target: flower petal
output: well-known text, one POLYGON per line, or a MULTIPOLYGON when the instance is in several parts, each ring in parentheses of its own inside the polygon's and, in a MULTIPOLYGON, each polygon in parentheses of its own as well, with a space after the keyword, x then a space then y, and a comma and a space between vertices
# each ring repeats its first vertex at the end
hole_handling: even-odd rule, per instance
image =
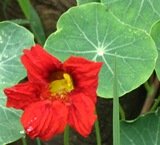
POLYGON ((68 121, 70 126, 72 127, 83 136, 86 137, 91 133, 92 127, 96 119, 95 111, 95 107, 94 103, 90 98, 85 96, 84 94, 80 93, 76 94, 75 92, 75 95, 72 95, 72 105, 70 106, 69 115, 69 121, 68 121))
POLYGON ((68 109, 62 102, 58 101, 51 102, 46 100, 47 101, 41 101, 33 104, 26 108, 23 115, 22 116, 21 121, 27 134, 32 138, 38 137, 42 139, 43 140, 48 140, 52 138, 55 135, 63 132, 65 127, 67 123, 68 111, 68 109))
POLYGON ((21 60, 27 70, 28 74, 28 77, 30 81, 37 81, 45 82, 48 78, 49 74, 60 67, 61 63, 59 60, 48 53, 39 45, 36 45, 32 47, 31 50, 24 50, 24 54, 21 58, 21 60))
POLYGON ((90 96, 90 98, 96 102, 96 92, 98 84, 98 74, 102 65, 102 63, 100 62, 96 62, 90 61, 84 58, 80 57, 76 57, 72 56, 67 60, 65 61, 63 66, 65 70, 71 74, 73 78, 75 87, 79 89, 84 90, 84 93, 89 96, 90 96))
POLYGON ((7 107, 13 107, 17 109, 24 109, 24 108, 32 103, 33 103, 40 100, 39 95, 40 97, 40 87, 39 89, 38 85, 27 82, 23 83, 21 83, 14 86, 13 87, 4 89, 4 93, 6 94, 7 98, 7 107))

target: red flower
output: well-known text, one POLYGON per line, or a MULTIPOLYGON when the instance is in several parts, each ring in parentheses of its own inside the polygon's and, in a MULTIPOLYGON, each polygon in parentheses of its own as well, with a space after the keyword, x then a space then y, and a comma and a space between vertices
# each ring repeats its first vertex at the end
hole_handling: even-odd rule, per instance
POLYGON ((6 88, 4 91, 7 96, 7 107, 13 107, 19 109, 23 109, 24 112, 21 118, 21 121, 27 134, 32 138, 38 137, 44 140, 48 140, 55 135, 63 132, 67 124, 69 125, 79 132, 84 137, 88 136, 96 119, 96 115, 94 113, 95 109, 96 97, 96 92, 98 81, 98 74, 100 70, 102 63, 94 62, 85 59, 81 57, 76 57, 72 56, 67 60, 63 64, 57 59, 49 54, 40 46, 36 45, 29 50, 24 50, 24 55, 20 58, 25 68, 27 69, 28 81, 18 84, 10 88, 6 88))

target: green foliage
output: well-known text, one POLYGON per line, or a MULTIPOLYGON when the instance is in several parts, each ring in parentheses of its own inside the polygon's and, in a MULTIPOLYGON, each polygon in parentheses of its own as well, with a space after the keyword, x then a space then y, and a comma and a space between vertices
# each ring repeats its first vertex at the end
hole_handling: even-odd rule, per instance
POLYGON ((1 22, 0 25, 0 117, 0 144, 4 144, 15 141, 16 140, 22 136, 23 135, 19 132, 23 130, 19 122, 19 117, 20 113, 12 109, 9 109, 5 107, 5 102, 6 98, 3 93, 3 89, 7 87, 9 87, 17 83, 23 78, 26 76, 25 70, 20 62, 20 56, 22 53, 24 48, 28 48, 34 44, 34 39, 32 34, 24 28, 13 23, 9 22, 1 22))
POLYGON ((160 133, 159 135, 160 129, 160 110, 159 110, 155 113, 151 113, 144 116, 140 117, 135 121, 129 122, 124 122, 126 121, 121 122, 121 144, 124 145, 159 145, 160 143, 160 133))
POLYGON ((71 55, 79 55, 95 61, 100 61, 104 63, 100 74, 98 91, 97 92, 99 97, 112 98, 113 96, 113 79, 114 57, 118 58, 117 59, 117 67, 116 69, 118 73, 117 77, 118 87, 119 87, 118 96, 120 96, 134 89, 145 82, 149 78, 155 67, 157 56, 157 51, 154 43, 151 37, 145 32, 139 29, 134 28, 119 21, 119 19, 113 15, 110 11, 106 11, 106 8, 101 4, 91 3, 72 8, 61 17, 58 22, 57 27, 58 30, 49 37, 46 42, 44 47, 53 54, 62 60, 66 59, 71 55), (85 17, 87 12, 87 18, 85 17))
POLYGON ((45 39, 45 35, 41 21, 37 13, 33 7, 30 2, 30 0, 17 0, 24 14, 29 21, 30 23, 31 28, 34 34, 36 39, 37 39, 38 43, 43 44, 44 44, 46 37, 45 39))
MULTIPOLYGON (((23 133, 23 129, 21 125, 19 120, 20 116, 20 112, 17 111, 12 109, 9 109, 4 106, 0 104, 0 117, 1 115, 0 120, 0 145, 2 145, 13 142, 13 141, 17 140, 23 136, 22 131, 23 133)), ((2 97, 1 95, 0 97, 2 97)))
POLYGON ((160 1, 158 0, 131 0, 133 1, 127 0, 101 0, 101 2, 105 4, 108 9, 112 12, 112 14, 116 16, 120 21, 135 27, 145 30, 150 33, 152 25, 158 21, 159 21, 160 17, 160 8, 159 10, 160 1))
POLYGON ((154 40, 157 47, 158 53, 158 57, 155 69, 159 80, 160 80, 160 22, 157 22, 153 27, 151 33, 151 35, 154 40))
POLYGON ((10 21, 19 25, 23 25, 30 24, 30 22, 28 20, 24 19, 14 19, 10 20, 10 21))

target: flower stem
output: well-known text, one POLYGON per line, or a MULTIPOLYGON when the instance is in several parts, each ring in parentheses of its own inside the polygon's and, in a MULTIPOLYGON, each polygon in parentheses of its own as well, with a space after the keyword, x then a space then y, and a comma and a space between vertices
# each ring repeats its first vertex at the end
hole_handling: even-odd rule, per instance
POLYGON ((95 123, 95 127, 96 135, 97 145, 101 145, 101 139, 100 130, 98 118, 95 123))
POLYGON ((119 104, 118 90, 117 81, 117 77, 116 62, 116 58, 115 56, 115 61, 114 76, 113 91, 113 145, 120 145, 120 125, 119 112, 120 114, 119 109, 120 109, 119 104))
POLYGON ((22 139, 22 143, 23 145, 27 145, 27 142, 25 136, 23 136, 22 139))
POLYGON ((64 145, 69 145, 69 126, 67 125, 64 132, 64 145))
POLYGON ((39 138, 36 139, 37 145, 41 145, 41 142, 39 138))

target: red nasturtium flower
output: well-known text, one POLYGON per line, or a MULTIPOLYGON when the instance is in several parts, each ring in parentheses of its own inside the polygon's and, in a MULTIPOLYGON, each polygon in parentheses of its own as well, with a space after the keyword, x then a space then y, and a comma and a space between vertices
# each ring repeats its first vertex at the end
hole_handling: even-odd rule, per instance
POLYGON ((49 140, 55 135, 63 132, 66 125, 70 125, 72 127, 84 137, 88 136, 96 119, 96 115, 94 113, 95 109, 96 97, 96 92, 98 81, 98 74, 100 70, 102 63, 98 62, 93 62, 85 59, 81 57, 76 57, 72 56, 67 60, 63 64, 56 58, 49 54, 39 45, 35 45, 29 50, 24 50, 24 54, 22 55, 21 60, 23 64, 27 71, 28 81, 18 84, 10 88, 6 88, 4 91, 7 96, 7 106, 15 108, 25 110, 21 118, 21 121, 27 134, 32 138, 38 137, 44 140, 49 140))

